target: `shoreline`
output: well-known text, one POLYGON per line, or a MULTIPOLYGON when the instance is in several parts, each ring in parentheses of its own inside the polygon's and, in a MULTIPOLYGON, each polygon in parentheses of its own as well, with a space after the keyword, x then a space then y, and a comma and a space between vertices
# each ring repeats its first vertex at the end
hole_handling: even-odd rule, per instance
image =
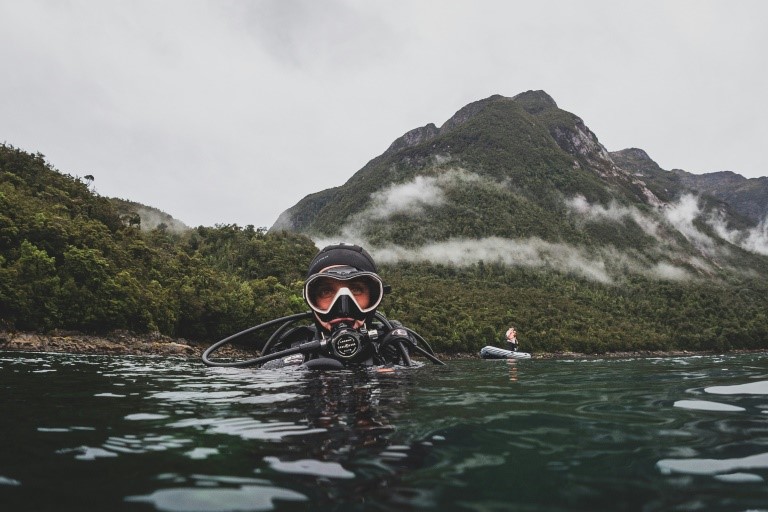
MULTIPOLYGON (((193 342, 184 339, 167 337, 158 333, 139 335, 119 330, 106 335, 89 335, 77 332, 57 331, 47 334, 28 332, 0 331, 0 350, 5 351, 40 352, 49 352, 104 355, 155 355, 189 357, 200 357, 209 344, 193 342)), ((238 355, 239 350, 226 347, 222 349, 222 355, 238 355)))
MULTIPOLYGON (((0 330, 0 351, 31 352, 47 352, 104 355, 124 355, 171 356, 200 359, 203 353, 212 343, 195 342, 179 338, 173 338, 156 333, 141 335, 120 331, 98 336, 73 332, 55 331, 49 334, 0 330)), ((531 353, 531 359, 547 360, 564 359, 607 359, 650 357, 683 357, 699 355, 711 355, 719 353, 753 353, 768 352, 768 348, 753 350, 733 350, 725 352, 678 350, 672 351, 646 351, 593 354, 570 352, 542 353, 531 353)), ((254 351, 231 346, 221 347, 216 353, 217 357, 254 358, 254 351)), ((437 357, 444 361, 472 358, 480 358, 476 353, 437 353, 437 357)))

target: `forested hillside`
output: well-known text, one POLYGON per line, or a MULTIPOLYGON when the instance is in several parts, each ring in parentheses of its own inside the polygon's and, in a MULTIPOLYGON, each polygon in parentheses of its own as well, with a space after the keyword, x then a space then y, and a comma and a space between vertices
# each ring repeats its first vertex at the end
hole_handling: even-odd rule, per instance
POLYGON ((507 325, 516 324, 526 347, 533 350, 613 351, 618 350, 768 348, 768 223, 759 221, 761 180, 751 180, 749 189, 739 180, 694 180, 684 172, 663 170, 642 150, 635 148, 609 153, 580 117, 562 110, 544 91, 528 91, 512 98, 494 96, 466 105, 440 127, 431 124, 409 131, 340 186, 311 194, 283 213, 270 231, 300 232, 320 240, 344 239, 366 246, 385 267, 400 295, 393 295, 390 313, 429 332, 438 333, 442 346, 466 351, 500 338, 507 325))
POLYGON ((0 321, 5 328, 36 331, 63 329, 94 333, 127 330, 139 333, 158 331, 166 335, 199 340, 212 340, 267 319, 304 310, 300 292, 304 269, 315 252, 314 244, 305 236, 287 233, 266 234, 264 229, 227 225, 197 228, 179 232, 164 228, 143 232, 131 214, 121 215, 109 199, 93 194, 82 179, 59 173, 39 155, 32 155, 4 144, 0 148, 0 321))
POLYGON ((437 351, 470 353, 499 340, 509 325, 517 326, 523 349, 535 352, 577 351, 590 353, 648 350, 721 350, 768 347, 768 248, 765 224, 748 215, 762 196, 740 180, 704 181, 713 193, 691 188, 692 177, 662 169, 641 149, 608 152, 579 117, 559 109, 552 98, 539 91, 508 98, 495 96, 466 106, 440 128, 431 124, 408 132, 341 186, 312 194, 285 212, 271 230, 229 225, 186 228, 152 207, 101 197, 90 190, 88 180, 59 173, 40 155, 29 154, 7 145, 0 146, 0 329, 35 331, 70 330, 99 334, 122 329, 137 333, 153 332, 200 341, 211 341, 273 318, 307 310, 300 293, 304 272, 320 243, 342 241, 361 243, 372 252, 393 292, 385 297, 379 310, 423 334, 437 351), (722 190, 729 182, 739 184, 737 191, 722 190))

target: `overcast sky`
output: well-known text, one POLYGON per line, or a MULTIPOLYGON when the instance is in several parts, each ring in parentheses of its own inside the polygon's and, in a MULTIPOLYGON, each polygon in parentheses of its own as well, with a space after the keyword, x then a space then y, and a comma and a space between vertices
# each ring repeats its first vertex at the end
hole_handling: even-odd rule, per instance
POLYGON ((768 1, 722 0, 538 0, 534 1, 478 0, 150 0, 0 0, 0 142, 45 155, 49 163, 65 174, 94 176, 97 193, 125 198, 160 208, 191 226, 230 223, 270 227, 280 213, 308 194, 341 184, 406 131, 432 122, 440 126, 465 104, 496 94, 511 96, 530 89, 549 92, 561 108, 580 116, 609 151, 641 147, 664 169, 680 168, 695 173, 730 170, 748 177, 768 176, 768 65, 768 1))

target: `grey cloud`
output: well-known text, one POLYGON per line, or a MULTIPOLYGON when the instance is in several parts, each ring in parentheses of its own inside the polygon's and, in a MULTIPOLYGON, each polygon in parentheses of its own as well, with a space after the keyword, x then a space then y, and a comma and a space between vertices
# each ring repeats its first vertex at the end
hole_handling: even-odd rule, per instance
POLYGON ((545 89, 563 108, 581 116, 609 150, 641 146, 664 168, 681 168, 695 173, 729 169, 749 177, 766 176, 768 157, 761 148, 768 135, 768 104, 764 101, 768 72, 761 63, 768 39, 764 26, 768 3, 757 0, 734 2, 696 0, 625 2, 550 0, 526 3, 488 0, 392 1, 383 2, 282 0, 252 2, 200 0, 182 0, 118 2, 26 0, 0 2, 0 57, 7 71, 0 82, 0 139, 27 151, 44 153, 52 165, 71 175, 94 174, 99 193, 135 200, 165 210, 189 225, 224 223, 268 225, 305 195, 342 183, 407 130, 432 122, 439 125, 467 103, 495 94, 511 96, 530 89, 545 89))

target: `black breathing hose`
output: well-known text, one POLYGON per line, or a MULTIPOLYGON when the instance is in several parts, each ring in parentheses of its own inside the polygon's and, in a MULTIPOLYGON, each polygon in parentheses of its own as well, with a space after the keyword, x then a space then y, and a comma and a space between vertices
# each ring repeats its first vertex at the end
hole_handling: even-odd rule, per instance
MULTIPOLYGON (((208 357, 225 344, 230 343, 239 338, 265 328, 283 323, 269 338, 262 349, 262 354, 270 348, 274 342, 289 326, 298 321, 312 317, 312 312, 304 312, 275 319, 249 328, 216 342, 205 350, 202 355, 202 360, 205 365, 213 367, 244 367, 256 365, 294 354, 315 351, 321 347, 321 341, 317 340, 309 342, 277 352, 250 359, 244 361, 228 362, 213 361, 208 357)), ((436 357, 430 345, 419 335, 410 329, 402 328, 426 346, 428 350, 423 349, 406 336, 397 336, 396 341, 398 350, 407 366, 412 364, 405 345, 420 353, 435 364, 446 365, 436 357)), ((374 317, 382 322, 389 334, 396 328, 383 314, 376 312, 374 317)))
MULTIPOLYGON (((256 358, 243 361, 233 362, 225 362, 211 361, 208 357, 222 346, 250 333, 272 326, 284 321, 286 325, 281 326, 276 332, 279 332, 289 325, 299 320, 310 318, 313 314, 310 312, 304 312, 275 319, 249 328, 221 340, 215 343, 206 349, 202 355, 202 360, 207 366, 222 367, 244 367, 258 364, 287 355, 280 352, 263 356, 256 358)), ((298 353, 298 350, 290 353, 298 353)), ((301 348, 301 346, 295 348, 301 348)), ((273 335, 270 340, 274 337, 273 335)))

